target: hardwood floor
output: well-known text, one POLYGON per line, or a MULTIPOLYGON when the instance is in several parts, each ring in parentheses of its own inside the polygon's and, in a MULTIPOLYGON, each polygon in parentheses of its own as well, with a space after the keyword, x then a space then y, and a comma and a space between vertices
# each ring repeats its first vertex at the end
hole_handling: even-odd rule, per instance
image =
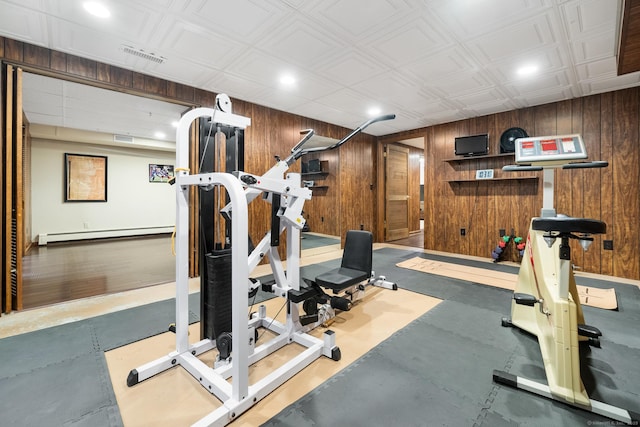
POLYGON ((171 250, 171 239, 168 235, 96 240, 88 242, 56 243, 34 248, 23 259, 23 304, 25 309, 33 308, 88 297, 140 288, 156 284, 175 281, 175 259, 171 250))
POLYGON ((424 234, 422 230, 420 232, 411 234, 408 238, 391 241, 387 242, 392 244, 419 248, 424 248, 424 234))

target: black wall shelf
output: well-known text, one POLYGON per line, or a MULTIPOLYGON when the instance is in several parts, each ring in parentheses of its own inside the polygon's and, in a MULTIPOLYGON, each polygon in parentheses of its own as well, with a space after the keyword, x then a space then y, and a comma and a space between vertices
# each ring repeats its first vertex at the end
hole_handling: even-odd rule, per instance
POLYGON ((301 174, 301 176, 305 177, 308 176, 320 176, 325 177, 329 175, 329 172, 321 171, 319 172, 306 172, 301 174))
POLYGON ((498 158, 515 157, 515 153, 504 153, 500 154, 472 156, 464 157, 463 156, 452 158, 442 160, 449 163, 456 162, 463 162, 476 160, 489 159, 498 158))
POLYGON ((329 161, 325 160, 321 160, 319 166, 319 170, 309 171, 301 173, 301 177, 306 181, 311 181, 315 184, 309 187, 308 187, 313 193, 317 193, 321 196, 325 194, 329 187, 328 185, 315 185, 330 175, 329 168, 329 161))
POLYGON ((486 182, 488 183, 494 181, 524 181, 537 180, 540 178, 536 176, 520 176, 516 177, 506 177, 487 179, 462 179, 446 180, 446 182, 453 183, 460 183, 481 182, 486 182))

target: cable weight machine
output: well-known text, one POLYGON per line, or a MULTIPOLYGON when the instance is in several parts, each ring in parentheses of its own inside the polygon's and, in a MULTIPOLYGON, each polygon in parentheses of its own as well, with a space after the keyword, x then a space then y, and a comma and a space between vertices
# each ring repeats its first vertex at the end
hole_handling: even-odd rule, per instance
POLYGON ((130 388, 153 376, 178 365, 183 368, 223 404, 218 408, 194 424, 194 426, 223 426, 229 423, 321 356, 339 360, 340 354, 333 331, 326 330, 321 339, 307 334, 301 323, 297 304, 292 302, 289 295, 300 290, 300 234, 305 222, 302 213, 303 203, 311 198, 311 190, 302 186, 300 173, 286 173, 290 166, 304 154, 338 148, 374 122, 393 119, 394 115, 383 116, 367 121, 341 140, 327 145, 323 139, 320 144, 312 139, 313 131, 309 131, 293 149, 285 160, 278 160, 274 166, 261 177, 237 170, 233 173, 209 172, 190 174, 188 167, 189 126, 199 117, 211 118, 211 124, 232 130, 234 134, 250 125, 250 119, 231 113, 231 105, 226 95, 218 95, 216 109, 202 108, 191 110, 182 117, 178 125, 176 143, 176 318, 175 325, 176 349, 167 355, 131 370, 126 383, 130 388), (225 315, 214 308, 213 325, 195 344, 188 344, 189 309, 188 304, 189 225, 189 191, 192 186, 207 190, 218 188, 228 202, 219 212, 225 219, 225 238, 231 244, 219 249, 231 252, 221 264, 227 263, 227 279, 216 278, 217 285, 227 285, 230 293, 225 315), (267 316, 265 305, 247 319, 248 297, 260 285, 249 275, 267 255, 275 281, 262 289, 285 299, 286 319, 284 323, 267 316), (260 195, 272 205, 271 227, 262 240, 251 251, 248 239, 248 205, 260 195), (303 350, 253 384, 249 384, 249 367, 277 350, 293 343, 299 344, 303 350), (220 353, 213 367, 206 365, 197 356, 217 348, 220 353), (280 235, 286 231, 287 266, 286 271, 278 253, 280 235), (275 336, 259 346, 256 342, 257 329, 270 330, 275 336), (224 331, 224 341, 218 338, 219 329, 217 322, 230 324, 230 331, 224 331))

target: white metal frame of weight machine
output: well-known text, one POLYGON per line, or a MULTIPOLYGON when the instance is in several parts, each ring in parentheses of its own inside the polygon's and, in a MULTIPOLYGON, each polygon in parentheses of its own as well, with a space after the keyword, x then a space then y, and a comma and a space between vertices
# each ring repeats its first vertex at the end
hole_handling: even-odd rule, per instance
POLYGON ((262 176, 251 175, 244 172, 189 174, 188 163, 189 126, 198 117, 211 117, 212 122, 243 129, 250 125, 250 119, 232 114, 228 97, 223 94, 217 96, 217 109, 200 108, 189 111, 180 120, 177 131, 176 150, 176 321, 176 351, 132 370, 126 380, 129 387, 179 364, 199 381, 203 387, 222 402, 221 406, 197 422, 194 426, 222 426, 231 422, 285 382, 321 356, 340 360, 340 350, 335 344, 335 334, 329 330, 324 332, 322 340, 307 334, 300 322, 298 306, 289 299, 289 291, 300 291, 300 234, 305 222, 301 212, 305 201, 311 199, 311 190, 301 186, 301 175, 296 173, 285 174, 291 164, 304 154, 337 148, 371 124, 379 121, 393 119, 396 115, 385 115, 367 121, 341 140, 318 145, 309 142, 313 134, 312 130, 291 150, 291 154, 284 160, 280 160, 262 176), (219 212, 231 221, 232 285, 232 356, 225 360, 218 360, 213 368, 200 361, 197 356, 216 347, 216 340, 204 339, 192 345, 188 341, 189 190, 191 186, 208 188, 223 186, 231 202, 219 212), (247 322, 248 294, 255 285, 248 276, 267 254, 276 283, 269 288, 272 293, 286 299, 287 311, 285 324, 267 317, 264 305, 247 322), (279 198, 279 207, 273 211, 279 226, 269 231, 248 257, 248 204, 264 193, 269 203, 279 198), (306 349, 254 384, 249 384, 249 366, 291 343, 297 343, 306 349), (279 257, 277 245, 272 245, 271 232, 285 233, 287 240, 287 267, 286 272, 279 257), (255 330, 261 327, 272 331, 277 336, 256 347, 255 330))
MULTIPOLYGON (((247 322, 249 272, 256 267, 264 252, 265 243, 261 243, 252 253, 247 263, 248 243, 248 204, 259 193, 258 189, 245 191, 241 178, 228 173, 188 174, 188 133, 191 122, 200 117, 210 117, 217 123, 244 129, 250 124, 250 119, 223 111, 200 107, 185 114, 178 124, 176 147, 176 287, 176 350, 165 356, 138 367, 130 372, 127 383, 130 387, 179 364, 222 402, 221 406, 197 422, 193 426, 220 426, 228 424, 290 378, 321 356, 334 357, 336 349, 333 331, 326 331, 322 340, 302 332, 297 324, 297 306, 288 302, 286 324, 267 317, 264 306, 247 322), (190 346, 188 340, 188 315, 189 187, 194 186, 209 187, 224 186, 230 201, 227 210, 231 220, 232 246, 232 310, 233 360, 216 368, 208 366, 196 357, 216 347, 215 340, 205 339, 190 346), (295 342, 307 348, 254 384, 249 384, 249 366, 281 348, 295 342), (269 342, 255 347, 254 330, 260 327, 266 328, 277 334, 269 342)), ((285 224, 280 231, 287 230, 288 268, 286 274, 277 257, 277 250, 268 251, 281 296, 286 298, 288 289, 299 285, 299 258, 298 254, 301 224, 297 227, 298 219, 285 217, 285 224)), ((310 198, 310 190, 300 187, 300 174, 290 174, 285 181, 276 175, 286 169, 279 164, 259 181, 272 192, 286 193, 294 206, 293 211, 301 210, 305 198, 310 198)))

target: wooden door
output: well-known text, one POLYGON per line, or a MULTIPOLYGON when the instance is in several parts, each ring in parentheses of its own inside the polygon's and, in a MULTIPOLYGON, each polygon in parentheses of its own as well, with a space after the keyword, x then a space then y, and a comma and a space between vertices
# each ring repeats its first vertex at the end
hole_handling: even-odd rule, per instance
POLYGON ((4 260, 2 267, 2 292, 1 311, 6 313, 22 309, 22 259, 24 246, 23 239, 24 235, 23 224, 23 170, 22 85, 22 70, 6 64, 2 69, 3 79, 3 88, 4 116, 2 156, 3 156, 2 191, 3 202, 2 207, 2 253, 4 260))
POLYGON ((395 144, 389 144, 386 146, 385 167, 385 241, 391 241, 409 237, 409 149, 395 144))

